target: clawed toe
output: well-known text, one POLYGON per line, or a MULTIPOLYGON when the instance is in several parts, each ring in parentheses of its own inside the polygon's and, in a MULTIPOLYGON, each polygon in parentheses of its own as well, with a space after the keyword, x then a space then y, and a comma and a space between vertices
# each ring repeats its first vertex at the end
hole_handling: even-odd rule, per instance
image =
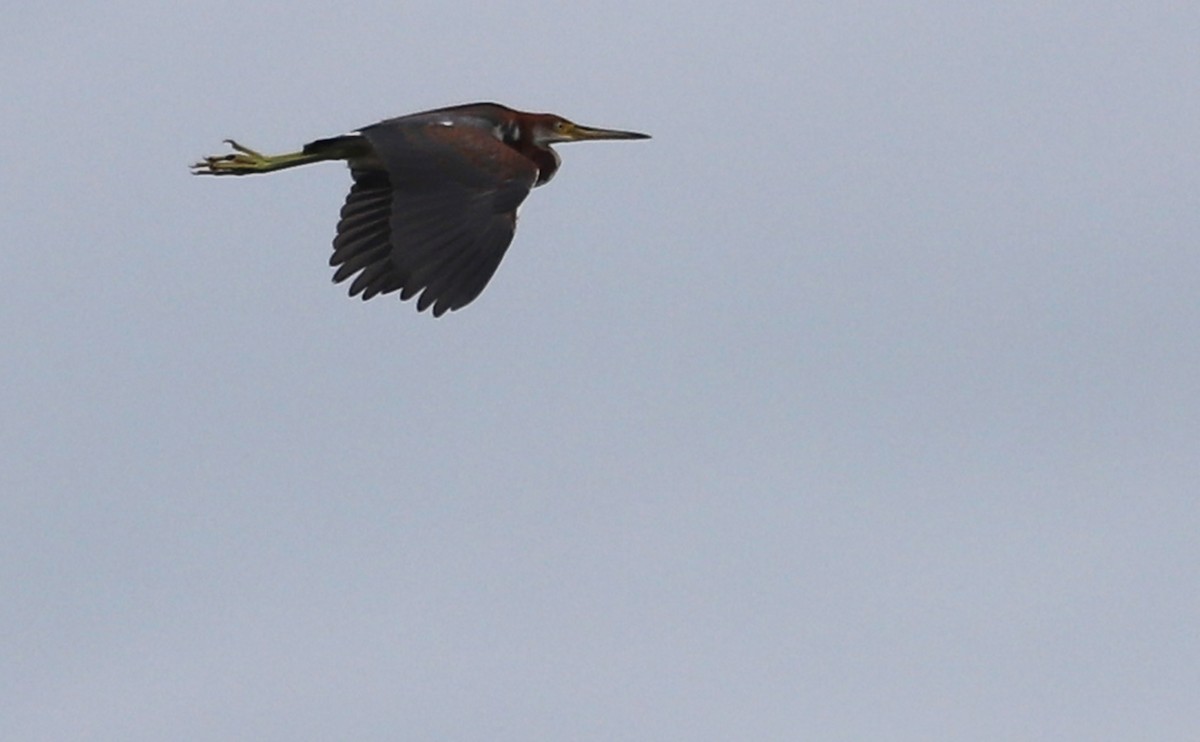
POLYGON ((269 158, 256 151, 246 147, 231 139, 227 139, 223 141, 236 152, 220 155, 206 156, 203 160, 192 165, 191 169, 193 174, 222 175, 243 175, 262 171, 268 163, 269 158))
MULTIPOLYGON (((238 152, 260 161, 266 159, 264 155, 254 150, 244 146, 232 139, 225 139, 224 142, 225 143, 238 152)), ((226 157, 234 157, 237 155, 230 155, 226 157)))

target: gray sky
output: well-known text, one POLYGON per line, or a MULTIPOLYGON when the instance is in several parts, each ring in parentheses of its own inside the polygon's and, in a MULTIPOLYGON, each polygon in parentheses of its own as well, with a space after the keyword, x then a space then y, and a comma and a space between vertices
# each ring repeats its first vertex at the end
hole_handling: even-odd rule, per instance
POLYGON ((133 3, 16 5, 0 28, 0 227, 5 238, 0 298, 0 737, 9 740, 929 740, 1193 739, 1200 722, 1200 309, 1199 8, 1183 3, 397 3, 133 3), (652 141, 561 146, 563 171, 526 203, 516 241, 487 291, 470 307, 436 321, 390 296, 362 303, 330 283, 329 245, 349 175, 335 164, 240 180, 191 178, 185 166, 231 137, 272 152, 415 110, 476 100, 560 113, 585 124, 649 131, 652 141))

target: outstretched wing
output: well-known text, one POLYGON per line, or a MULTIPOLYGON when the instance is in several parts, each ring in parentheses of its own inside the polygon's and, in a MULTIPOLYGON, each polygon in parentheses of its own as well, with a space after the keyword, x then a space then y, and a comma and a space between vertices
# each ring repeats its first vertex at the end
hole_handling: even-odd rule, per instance
POLYGON ((351 161, 354 183, 343 207, 330 263, 337 268, 333 280, 340 282, 356 274, 349 293, 367 298, 399 290, 404 301, 418 295, 417 307, 420 312, 431 306, 435 316, 461 308, 477 297, 494 274, 514 235, 517 209, 537 181, 537 165, 497 139, 488 127, 451 123, 428 115, 388 120, 360 131, 373 150, 371 157, 351 161))

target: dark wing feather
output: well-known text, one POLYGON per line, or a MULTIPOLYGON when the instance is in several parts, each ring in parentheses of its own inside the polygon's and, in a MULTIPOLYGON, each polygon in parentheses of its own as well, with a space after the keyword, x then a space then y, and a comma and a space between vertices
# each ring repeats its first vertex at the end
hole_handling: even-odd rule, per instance
POLYGON ((538 169, 534 163, 494 137, 489 126, 460 123, 450 126, 433 114, 389 120, 361 130, 372 148, 372 155, 353 170, 354 182, 342 211, 330 264, 337 267, 335 282, 359 274, 349 289, 352 296, 361 293, 364 299, 399 290, 403 300, 421 293, 417 305, 421 311, 432 306, 435 316, 463 307, 478 296, 495 272, 515 233, 516 210, 537 181, 538 169), (383 170, 369 166, 381 162, 383 170))
POLYGON ((358 279, 353 282, 349 292, 352 297, 362 293, 364 300, 382 292, 374 282, 383 277, 401 278, 390 257, 391 250, 390 225, 392 192, 390 181, 378 172, 354 170, 354 181, 341 212, 338 233, 333 242, 334 251, 330 259, 330 265, 337 268, 333 278, 334 282, 341 282, 362 271, 358 279), (371 279, 360 280, 370 273, 371 279))

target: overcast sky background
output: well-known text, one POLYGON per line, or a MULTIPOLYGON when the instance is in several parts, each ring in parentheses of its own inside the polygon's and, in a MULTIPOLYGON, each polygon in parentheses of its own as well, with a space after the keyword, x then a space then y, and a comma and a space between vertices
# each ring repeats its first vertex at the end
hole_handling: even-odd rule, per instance
POLYGON ((1193 740, 1200 725, 1200 96, 1200 7, 1180 2, 779 2, 756 3, 48 2, 8 6, 0 33, 0 314, 0 738, 7 740, 1193 740), (561 146, 564 169, 525 203, 516 241, 490 286, 471 307, 436 320, 393 297, 350 301, 325 262, 349 175, 336 163, 235 181, 191 177, 186 166, 230 137, 270 152, 416 110, 480 99, 560 113, 585 124, 648 131, 654 140, 561 146))

